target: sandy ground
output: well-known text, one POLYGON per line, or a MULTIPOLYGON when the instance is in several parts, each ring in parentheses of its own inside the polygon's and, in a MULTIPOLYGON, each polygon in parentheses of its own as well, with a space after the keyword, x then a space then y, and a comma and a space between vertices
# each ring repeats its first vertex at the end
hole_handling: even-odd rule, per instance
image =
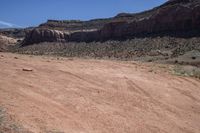
POLYGON ((200 81, 196 79, 185 77, 178 77, 162 71, 160 66, 156 70, 152 70, 153 66, 134 62, 107 61, 99 60, 70 59, 47 57, 40 57, 24 55, 18 55, 6 53, 0 53, 0 106, 4 107, 12 120, 21 125, 25 128, 35 133, 44 133, 48 132, 57 133, 61 132, 68 133, 200 133, 200 81), (33 71, 23 71, 23 69, 31 70, 33 71))

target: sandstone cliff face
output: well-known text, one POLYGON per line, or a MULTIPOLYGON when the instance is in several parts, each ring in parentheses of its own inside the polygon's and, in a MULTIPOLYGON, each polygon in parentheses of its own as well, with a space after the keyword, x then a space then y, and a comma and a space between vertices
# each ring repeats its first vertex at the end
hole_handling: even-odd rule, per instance
MULTIPOLYGON (((89 31, 81 29, 78 31, 74 31, 70 33, 65 31, 59 31, 49 28, 44 28, 38 27, 40 28, 35 29, 28 33, 22 45, 27 45, 36 43, 45 42, 65 42, 74 41, 78 42, 82 41, 86 42, 93 41, 99 41, 111 39, 121 39, 138 36, 139 35, 153 34, 168 33, 183 33, 194 30, 198 32, 200 31, 200 0, 170 0, 164 4, 159 7, 153 9, 139 14, 121 14, 112 19, 112 22, 106 23, 103 28, 97 29, 92 29, 88 28, 89 31)), ((80 23, 79 21, 75 23, 80 23)))
POLYGON ((124 37, 135 36, 145 34, 157 33, 170 32, 185 32, 193 30, 199 30, 200 28, 200 3, 197 1, 193 0, 184 0, 182 1, 178 0, 174 0, 164 4, 167 6, 163 6, 160 8, 156 9, 156 13, 155 10, 150 16, 144 17, 134 21, 130 22, 112 22, 106 25, 105 25, 103 29, 101 29, 101 33, 108 38, 115 38, 124 37))

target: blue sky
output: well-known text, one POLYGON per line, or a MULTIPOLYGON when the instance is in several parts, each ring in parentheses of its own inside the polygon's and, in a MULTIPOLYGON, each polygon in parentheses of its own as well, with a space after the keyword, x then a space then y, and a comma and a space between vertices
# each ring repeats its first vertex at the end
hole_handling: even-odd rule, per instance
POLYGON ((114 16, 119 13, 124 12, 134 13, 150 9, 163 3, 167 0, 0 0, 0 27, 21 27, 36 26, 44 22, 49 19, 56 19, 61 20, 72 19, 87 20, 97 18, 103 18, 110 17, 114 16))

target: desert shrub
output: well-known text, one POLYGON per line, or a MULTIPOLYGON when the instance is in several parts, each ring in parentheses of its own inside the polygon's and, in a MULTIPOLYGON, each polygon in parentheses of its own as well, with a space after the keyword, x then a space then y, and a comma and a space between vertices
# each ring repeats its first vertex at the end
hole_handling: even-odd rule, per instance
POLYGON ((194 77, 200 79, 200 68, 198 67, 192 66, 188 66, 176 65, 173 69, 173 74, 181 76, 185 76, 194 77))

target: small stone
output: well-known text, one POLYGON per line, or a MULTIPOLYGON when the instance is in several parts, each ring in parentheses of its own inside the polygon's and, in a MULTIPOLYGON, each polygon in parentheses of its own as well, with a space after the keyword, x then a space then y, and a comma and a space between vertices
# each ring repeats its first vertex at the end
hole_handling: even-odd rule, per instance
POLYGON ((29 72, 34 70, 29 68, 28 68, 24 68, 21 70, 25 71, 29 71, 29 72))
POLYGON ((197 58, 194 56, 190 58, 194 59, 192 60, 195 60, 197 58))

